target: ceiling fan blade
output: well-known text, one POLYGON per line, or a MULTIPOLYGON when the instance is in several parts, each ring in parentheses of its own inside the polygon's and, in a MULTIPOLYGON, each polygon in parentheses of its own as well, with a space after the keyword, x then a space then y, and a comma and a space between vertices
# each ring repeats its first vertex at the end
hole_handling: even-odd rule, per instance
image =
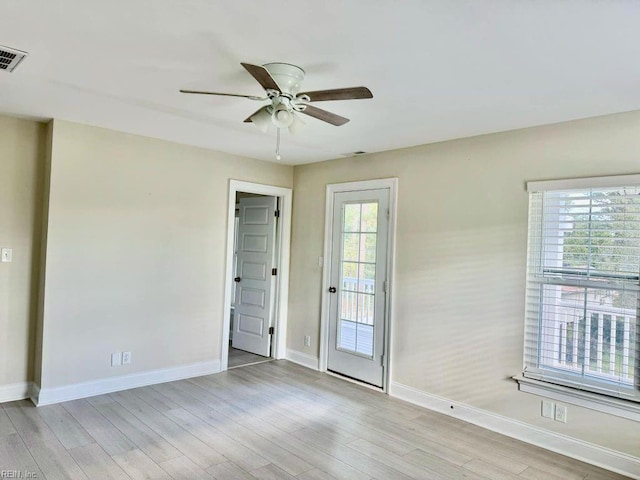
POLYGON ((301 93, 297 96, 306 95, 309 97, 311 102, 337 100, 364 99, 373 98, 372 92, 367 87, 361 86, 359 87, 354 87, 306 92, 301 93))
POLYGON ((265 90, 269 89, 274 90, 281 92, 280 88, 275 81, 266 68, 262 66, 254 65, 240 62, 241 64, 262 86, 265 90))
POLYGON ((251 115, 244 120, 245 123, 252 123, 260 130, 264 133, 267 133, 268 129, 272 125, 271 108, 270 106, 266 106, 259 109, 251 115))
POLYGON ((300 112, 331 124, 335 126, 339 126, 343 125, 349 121, 349 119, 316 107, 307 104, 305 109, 300 112))
POLYGON ((264 100, 265 98, 249 95, 235 94, 215 92, 190 90, 181 89, 180 91, 181 93, 194 94, 210 95, 223 96, 237 97, 246 98, 253 100, 264 100))
POLYGON ((251 123, 252 121, 252 117, 259 113, 261 111, 267 107, 261 107, 245 119, 243 123, 251 123))

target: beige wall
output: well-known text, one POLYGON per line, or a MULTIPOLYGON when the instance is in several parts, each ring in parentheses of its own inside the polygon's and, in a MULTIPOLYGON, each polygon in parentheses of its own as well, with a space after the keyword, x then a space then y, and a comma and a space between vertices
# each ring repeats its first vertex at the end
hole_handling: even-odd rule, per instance
POLYGON ((540 398, 519 392, 510 377, 522 370, 527 212, 525 181, 560 178, 635 173, 640 172, 640 112, 636 112, 466 139, 352 158, 295 167, 288 348, 312 355, 318 355, 321 276, 317 258, 323 254, 324 200, 326 184, 387 177, 399 177, 394 335, 391 354, 393 363, 392 381, 637 456, 640 443, 640 430, 637 423, 570 405, 567 425, 540 417, 540 398), (303 346, 303 335, 312 335, 312 348, 303 346))
POLYGON ((0 247, 13 248, 13 263, 0 263, 0 387, 31 381, 33 373, 33 340, 35 331, 38 253, 40 228, 40 200, 39 196, 44 154, 45 126, 39 123, 0 116, 0 247))
POLYGON ((50 388, 144 371, 183 366, 204 361, 219 360, 223 313, 227 201, 229 179, 292 187, 293 167, 246 159, 202 149, 55 120, 53 127, 44 303, 41 388, 50 388), (110 368, 110 353, 132 351, 132 365, 110 368))

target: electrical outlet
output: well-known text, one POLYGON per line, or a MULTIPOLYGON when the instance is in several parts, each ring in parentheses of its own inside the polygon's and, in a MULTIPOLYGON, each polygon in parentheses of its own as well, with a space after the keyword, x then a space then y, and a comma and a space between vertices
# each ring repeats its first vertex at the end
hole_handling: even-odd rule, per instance
POLYGON ((116 352, 111 354, 111 365, 112 367, 116 366, 120 366, 122 363, 122 357, 120 352, 116 352))
POLYGON ((552 402, 548 400, 542 400, 542 406, 541 413, 542 417, 549 418, 553 419, 555 415, 555 404, 552 402))
POLYGON ((306 347, 310 347, 311 343, 311 337, 307 335, 305 336, 304 337, 304 346, 306 347))
POLYGON ((131 352, 123 352, 122 355, 122 363, 123 365, 130 364, 131 362, 131 352))
POLYGON ((562 405, 557 405, 555 409, 555 419, 556 421, 566 423, 567 421, 567 407, 562 405))

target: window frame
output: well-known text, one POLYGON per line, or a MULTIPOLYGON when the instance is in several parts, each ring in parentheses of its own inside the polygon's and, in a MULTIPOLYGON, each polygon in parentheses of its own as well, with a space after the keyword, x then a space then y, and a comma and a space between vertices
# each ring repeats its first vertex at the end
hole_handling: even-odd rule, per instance
MULTIPOLYGON (((640 358, 637 338, 630 338, 631 346, 635 345, 635 365, 631 375, 633 384, 630 388, 620 389, 607 388, 612 383, 602 379, 576 375, 560 370, 556 371, 548 365, 541 368, 541 358, 540 349, 543 306, 537 306, 538 318, 534 320, 528 311, 532 301, 529 297, 536 287, 540 288, 539 296, 541 300, 545 285, 578 286, 588 292, 588 288, 613 289, 613 285, 619 281, 624 285, 629 285, 628 280, 634 281, 633 289, 640 297, 640 265, 636 274, 626 278, 622 275, 611 275, 611 281, 603 284, 597 281, 590 282, 564 276, 571 269, 562 267, 556 272, 544 266, 541 260, 538 265, 541 272, 535 272, 535 255, 542 252, 541 244, 545 242, 544 207, 542 200, 537 198, 535 206, 531 194, 556 191, 560 192, 573 190, 604 189, 640 186, 640 174, 615 176, 528 182, 526 187, 529 194, 529 213, 527 227, 528 246, 526 268, 527 283, 523 362, 523 373, 512 378, 518 382, 520 390, 568 402, 635 420, 640 422, 640 369, 638 365, 640 358), (537 367, 532 366, 530 352, 534 350, 526 344, 534 340, 537 351, 536 359, 537 367), (556 279, 544 273, 557 273, 560 277, 556 279), (540 223, 533 224, 536 214, 540 215, 540 223), (537 327, 537 333, 532 333, 531 327, 537 327)), ((636 308, 635 323, 636 332, 640 332, 640 307, 636 308)), ((559 303, 554 303, 553 309, 558 307, 559 303)), ((603 313, 600 322, 605 322, 603 313)))

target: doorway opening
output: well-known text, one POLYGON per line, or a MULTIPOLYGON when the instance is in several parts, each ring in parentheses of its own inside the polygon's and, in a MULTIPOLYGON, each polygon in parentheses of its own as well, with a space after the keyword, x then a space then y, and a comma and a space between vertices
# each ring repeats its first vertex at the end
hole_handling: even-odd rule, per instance
POLYGON ((283 358, 286 354, 286 325, 287 315, 291 206, 291 189, 230 180, 227 240, 227 260, 225 280, 225 293, 221 356, 221 370, 283 358))
POLYGON ((397 178, 327 185, 321 336, 320 370, 387 391, 389 383, 392 310, 393 273, 396 215, 397 178))

